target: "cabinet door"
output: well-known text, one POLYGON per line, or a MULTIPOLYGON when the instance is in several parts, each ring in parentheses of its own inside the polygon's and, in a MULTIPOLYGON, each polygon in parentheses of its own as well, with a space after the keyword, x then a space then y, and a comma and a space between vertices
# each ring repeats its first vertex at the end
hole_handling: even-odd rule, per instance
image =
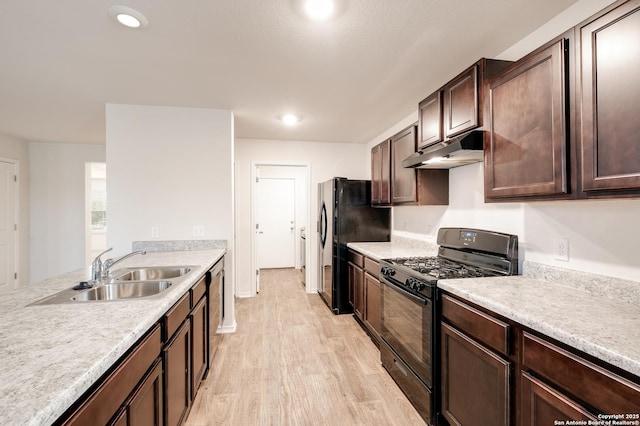
POLYGON ((527 373, 523 372, 521 378, 522 389, 521 400, 522 407, 521 412, 521 425, 534 426, 541 426, 552 425, 558 420, 596 420, 596 418, 577 403, 566 396, 556 391, 527 373))
POLYGON ((372 276, 368 273, 364 273, 364 282, 365 304, 366 304, 364 322, 377 340, 380 341, 381 324, 380 301, 380 283, 377 277, 372 276))
POLYGON ((587 191, 640 189, 640 144, 638 140, 640 133, 640 20, 640 1, 627 1, 605 14, 578 27, 580 46, 578 53, 579 90, 582 96, 578 98, 579 109, 582 164, 582 190, 587 191))
POLYGON ((439 90, 419 103, 419 128, 418 147, 424 147, 439 142, 443 140, 443 133, 442 124, 443 120, 442 99, 442 92, 439 90))
POLYGON ((372 148, 371 153, 371 181, 372 179, 371 188, 371 204, 376 205, 381 203, 381 172, 382 168, 381 161, 381 145, 377 145, 372 148))
POLYGON ((415 203, 417 200, 416 183, 416 170, 412 168, 404 168, 401 163, 406 158, 415 153, 416 149, 416 135, 415 126, 412 126, 394 136, 391 140, 392 176, 391 181, 393 186, 391 192, 393 204, 408 203, 415 203))
POLYGON ((510 374, 510 363, 455 329, 443 323, 441 327, 442 373, 442 413, 450 424, 461 425, 477 425, 480 420, 482 424, 498 426, 510 424, 510 396, 509 392, 510 374))
POLYGON ((128 422, 127 426, 159 426, 163 425, 163 399, 162 376, 162 362, 159 358, 151 371, 146 377, 127 405, 128 422))
POLYGON ((349 262, 348 265, 348 272, 349 300, 349 304, 355 309, 355 273, 356 266, 349 262))
POLYGON ((380 145, 380 162, 381 166, 380 179, 380 204, 391 204, 391 151, 390 140, 387 140, 380 145))
POLYGON ((391 155, 390 140, 386 140, 372 148, 371 155, 371 166, 372 186, 371 205, 388 205, 391 201, 391 188, 390 184, 391 178, 391 155))
POLYGON ((223 261, 222 259, 212 269, 211 281, 209 285, 209 290, 207 296, 207 301, 209 305, 208 312, 209 354, 208 352, 209 364, 207 368, 207 375, 212 367, 212 362, 222 337, 217 333, 220 322, 223 315, 222 303, 223 297, 222 298, 224 278, 223 261))
POLYGON ((362 320, 364 317, 364 274, 362 269, 354 266, 352 266, 353 278, 353 282, 354 296, 353 294, 354 303, 353 307, 354 309, 354 313, 362 320))
POLYGON ((564 39, 526 58, 490 83, 489 142, 485 151, 485 197, 492 198, 521 197, 566 194, 568 190, 565 85, 565 63, 566 41, 564 39))
POLYGON ((164 349, 165 375, 165 418, 167 426, 173 426, 181 424, 185 419, 191 404, 190 379, 191 351, 190 320, 187 318, 164 349))
POLYGON ((444 89, 444 125, 447 138, 451 137, 479 126, 478 89, 478 65, 474 65, 446 85, 444 89))
POLYGON ((208 348, 207 344, 208 334, 206 307, 206 296, 200 300, 200 301, 193 309, 191 316, 191 340, 192 344, 191 348, 192 362, 191 395, 193 400, 201 383, 207 368, 208 352, 208 348))

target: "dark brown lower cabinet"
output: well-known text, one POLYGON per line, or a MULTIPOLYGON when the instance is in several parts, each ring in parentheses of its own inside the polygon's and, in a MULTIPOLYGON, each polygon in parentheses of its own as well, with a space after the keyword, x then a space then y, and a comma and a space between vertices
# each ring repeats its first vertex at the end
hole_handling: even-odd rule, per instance
POLYGON ((577 402, 559 392, 524 371, 521 376, 521 399, 522 403, 520 424, 524 426, 535 426, 552 425, 557 421, 576 420, 596 420, 596 417, 591 414, 577 402))
POLYGON ((640 414, 640 379, 566 345, 528 329, 483 307, 444 292, 440 296, 441 306, 441 413, 450 425, 501 425, 548 426, 571 420, 580 421, 597 420, 597 414, 640 414))
POLYGON ((348 256, 349 298, 354 310, 354 314, 362 321, 364 318, 364 308, 365 304, 364 295, 364 274, 363 270, 364 264, 364 255, 349 249, 348 256))
POLYGON ((482 424, 497 426, 510 425, 510 373, 511 363, 495 353, 444 322, 441 326, 442 362, 441 366, 442 378, 441 384, 442 394, 441 408, 443 417, 452 425, 472 426, 482 424))
POLYGON ((381 324, 380 305, 381 285, 379 279, 366 272, 364 274, 365 299, 366 310, 364 320, 365 324, 370 330, 378 341, 380 340, 381 324))
MULTIPOLYGON (((115 423, 122 409, 132 413, 143 408, 135 404, 131 407, 131 395, 137 395, 145 385, 144 377, 150 377, 147 373, 159 356, 161 347, 161 334, 159 325, 155 325, 149 333, 136 345, 132 351, 81 404, 66 420, 56 422, 56 424, 73 425, 101 425, 115 423)), ((161 400, 153 403, 162 404, 161 400)))
POLYGON ((190 319, 187 319, 178 330, 166 346, 164 350, 165 374, 165 424, 168 426, 173 426, 181 424, 185 419, 191 405, 191 389, 190 385, 191 371, 191 328, 190 319))
POLYGON ((112 423, 115 426, 159 426, 163 425, 163 397, 162 374, 162 360, 158 359, 135 393, 131 397, 127 404, 123 407, 112 423))
POLYGON ((379 276, 380 274, 380 266, 378 262, 368 257, 364 257, 364 275, 363 280, 365 305, 364 316, 364 323, 376 341, 380 342, 381 324, 381 285, 379 276))
POLYGON ((191 314, 192 356, 192 377, 191 381, 192 385, 191 394, 194 398, 196 393, 199 388, 205 374, 207 368, 208 352, 207 337, 208 339, 206 307, 206 298, 203 297, 193 309, 191 314))

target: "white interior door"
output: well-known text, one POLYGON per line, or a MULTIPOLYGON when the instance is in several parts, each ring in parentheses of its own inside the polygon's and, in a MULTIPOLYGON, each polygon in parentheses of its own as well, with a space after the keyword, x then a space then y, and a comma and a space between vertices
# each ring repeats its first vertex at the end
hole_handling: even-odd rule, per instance
POLYGON ((295 261, 295 180, 286 178, 260 178, 256 186, 257 204, 256 214, 257 230, 257 264, 259 269, 268 268, 294 268, 295 261))
POLYGON ((0 161, 0 294, 16 287, 16 236, 16 183, 15 179, 16 173, 16 165, 5 161, 0 161))

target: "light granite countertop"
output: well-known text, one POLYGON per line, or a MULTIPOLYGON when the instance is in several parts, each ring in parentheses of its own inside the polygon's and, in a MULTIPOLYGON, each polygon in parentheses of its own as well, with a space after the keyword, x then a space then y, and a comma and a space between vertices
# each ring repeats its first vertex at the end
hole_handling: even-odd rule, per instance
POLYGON ((159 295, 148 298, 109 302, 92 302, 68 304, 27 306, 29 304, 87 279, 87 269, 78 270, 20 288, 0 297, 0 424, 41 425, 51 424, 68 408, 155 323, 159 320, 174 303, 226 253, 224 249, 195 251, 149 252, 144 256, 135 256, 120 263, 114 269, 122 267, 185 265, 193 266, 192 271, 185 279, 159 295))
MULTIPOLYGON (((531 329, 555 339, 640 377, 640 283, 541 265, 525 261, 523 266, 524 276, 488 278, 439 280, 437 285, 441 289, 468 300, 531 329)), ((421 241, 409 244, 405 241, 381 243, 349 243, 348 247, 374 259, 437 255, 437 246, 421 241)))

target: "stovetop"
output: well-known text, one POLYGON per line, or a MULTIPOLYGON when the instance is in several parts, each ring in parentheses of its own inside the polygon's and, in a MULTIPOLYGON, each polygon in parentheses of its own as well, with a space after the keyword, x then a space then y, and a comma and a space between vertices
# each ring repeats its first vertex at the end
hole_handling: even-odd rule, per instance
POLYGON ((405 273, 418 278, 423 278, 429 280, 433 279, 472 278, 492 276, 496 276, 501 275, 490 269, 453 261, 441 257, 433 256, 431 257, 410 257, 391 259, 385 259, 385 262, 398 269, 403 269, 405 273))
POLYGON ((381 274, 383 279, 412 293, 430 298, 438 280, 442 279, 487 277, 513 275, 518 273, 518 236, 490 231, 467 228, 439 228, 437 240, 439 245, 437 256, 414 257, 407 257, 392 259, 383 259, 381 263, 381 274))

